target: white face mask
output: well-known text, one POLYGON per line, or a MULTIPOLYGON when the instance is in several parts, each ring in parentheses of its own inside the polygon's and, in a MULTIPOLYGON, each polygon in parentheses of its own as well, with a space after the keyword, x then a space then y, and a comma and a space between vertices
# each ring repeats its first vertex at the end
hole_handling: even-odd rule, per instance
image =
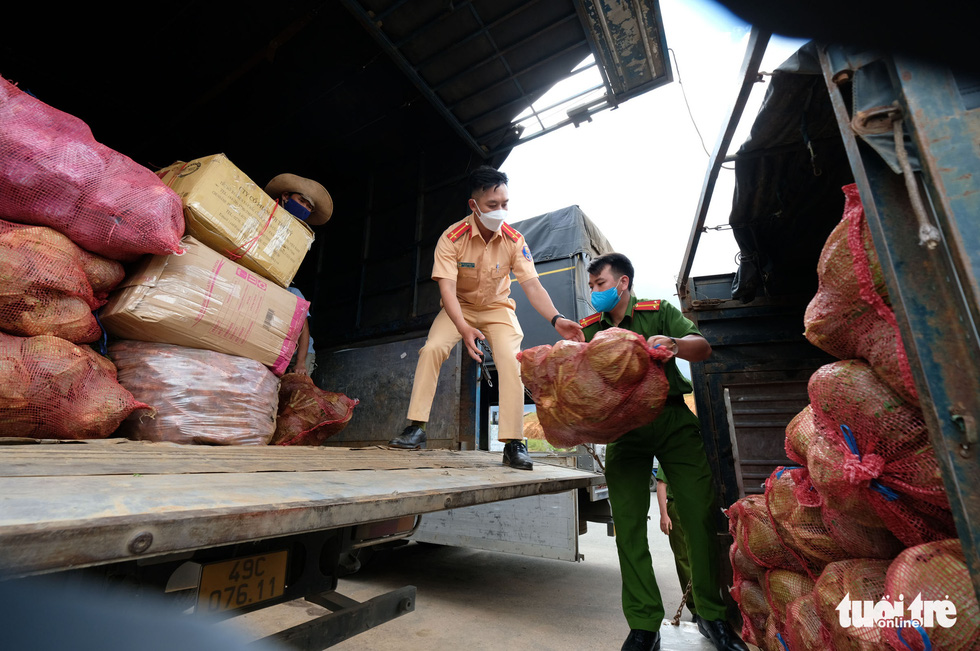
POLYGON ((478 218, 484 227, 491 231, 496 231, 506 219, 508 210, 500 209, 486 213, 482 213, 477 205, 475 211, 478 218))

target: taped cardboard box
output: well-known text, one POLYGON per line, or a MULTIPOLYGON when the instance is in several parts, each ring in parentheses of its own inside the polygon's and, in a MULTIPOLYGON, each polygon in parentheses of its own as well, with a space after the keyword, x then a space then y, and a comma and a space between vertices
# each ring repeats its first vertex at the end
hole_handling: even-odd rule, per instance
POLYGON ((267 366, 277 375, 284 373, 290 362, 309 307, 309 302, 222 256, 191 236, 185 236, 180 242, 187 252, 182 255, 149 256, 135 268, 110 296, 99 317, 106 330, 115 337, 206 349, 253 359, 267 366))
POLYGON ((183 202, 187 233, 211 248, 246 268, 274 281, 284 288, 289 286, 314 241, 314 235, 310 227, 281 207, 222 153, 186 162, 179 161, 156 173, 161 180, 178 194, 183 202))

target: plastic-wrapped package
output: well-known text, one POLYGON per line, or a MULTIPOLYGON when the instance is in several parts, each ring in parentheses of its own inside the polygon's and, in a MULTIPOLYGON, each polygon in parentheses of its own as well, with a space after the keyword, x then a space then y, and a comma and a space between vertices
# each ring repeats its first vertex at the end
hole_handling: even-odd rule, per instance
POLYGON ((620 328, 609 328, 596 334, 592 341, 585 343, 562 340, 553 345, 542 345, 518 353, 523 383, 530 391, 536 405, 539 421, 549 442, 557 447, 573 447, 580 443, 610 443, 628 431, 651 422, 659 415, 665 405, 669 386, 661 363, 669 356, 665 350, 651 347, 642 335, 620 328))
POLYGON ((136 416, 125 421, 120 428, 120 434, 136 440, 165 441, 184 444, 239 445, 267 445, 274 434, 279 397, 279 379, 263 363, 242 357, 207 350, 160 343, 120 340, 109 345, 109 354, 117 366, 119 382, 135 396, 149 404, 157 411, 154 417, 136 416))
POLYGON ((5 80, 0 79, 0 216, 22 223, 49 226, 63 233, 84 249, 115 260, 129 261, 147 253, 162 254, 180 251, 179 240, 184 230, 183 208, 179 197, 150 170, 96 141, 87 125, 79 119, 54 108, 23 92, 5 80))
POLYGON ((54 336, 18 337, 0 333, 0 436, 54 439, 96 439, 110 436, 125 418, 137 410, 151 411, 150 406, 139 401, 117 381, 116 369, 112 363, 86 346, 77 346, 66 340, 54 336))

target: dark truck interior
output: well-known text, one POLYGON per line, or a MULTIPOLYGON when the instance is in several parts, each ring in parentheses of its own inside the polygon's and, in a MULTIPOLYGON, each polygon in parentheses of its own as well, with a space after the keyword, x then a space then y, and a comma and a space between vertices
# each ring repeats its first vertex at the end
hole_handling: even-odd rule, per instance
POLYGON ((316 239, 293 283, 312 301, 311 329, 318 349, 424 332, 439 309, 437 286, 429 279, 434 243, 442 231, 465 212, 465 174, 481 163, 499 167, 526 129, 514 119, 592 54, 604 80, 597 100, 569 99, 561 120, 536 134, 589 119, 591 115, 672 80, 657 2, 607 16, 608 6, 588 0, 341 0, 337 2, 223 3, 181 2, 155 7, 141 18, 103 6, 69 5, 48 16, 29 9, 20 24, 39 28, 9 30, 0 44, 0 75, 49 104, 86 121, 99 141, 155 171, 176 161, 223 153, 258 185, 287 170, 319 181, 331 192, 336 209, 330 222, 315 229, 316 239))

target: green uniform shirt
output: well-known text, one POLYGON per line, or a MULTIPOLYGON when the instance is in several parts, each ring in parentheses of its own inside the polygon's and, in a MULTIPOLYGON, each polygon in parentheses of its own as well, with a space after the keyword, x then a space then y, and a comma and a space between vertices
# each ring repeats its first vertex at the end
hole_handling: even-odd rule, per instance
MULTIPOLYGON (((613 327, 617 327, 635 332, 647 338, 656 335, 663 335, 676 338, 680 338, 690 334, 701 335, 692 321, 686 318, 680 310, 669 302, 660 300, 641 300, 631 296, 624 318, 618 326, 613 326, 609 312, 596 313, 580 321, 586 341, 590 341, 599 331, 613 327)), ((677 367, 676 361, 673 357, 665 365, 664 370, 669 383, 668 395, 680 395, 693 392, 693 386, 677 367)))

